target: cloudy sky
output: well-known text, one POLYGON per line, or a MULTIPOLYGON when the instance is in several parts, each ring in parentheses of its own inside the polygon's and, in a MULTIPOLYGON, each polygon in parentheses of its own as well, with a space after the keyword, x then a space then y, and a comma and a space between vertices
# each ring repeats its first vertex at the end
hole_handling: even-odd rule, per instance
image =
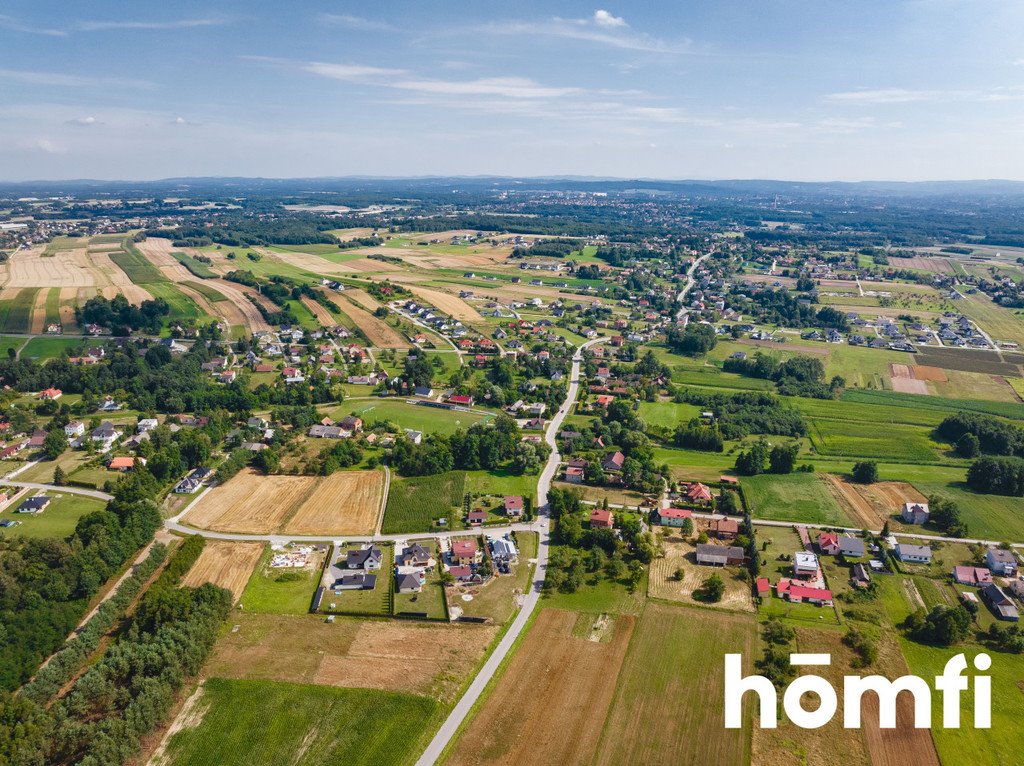
POLYGON ((0 8, 0 180, 80 178, 139 179, 193 175, 298 176, 363 174, 397 176, 436 174, 577 175, 673 178, 773 178, 806 180, 1024 178, 1024 1, 1011 0, 663 0, 612 3, 463 0, 288 1, 137 3, 102 0, 86 3, 7 0, 0 8))

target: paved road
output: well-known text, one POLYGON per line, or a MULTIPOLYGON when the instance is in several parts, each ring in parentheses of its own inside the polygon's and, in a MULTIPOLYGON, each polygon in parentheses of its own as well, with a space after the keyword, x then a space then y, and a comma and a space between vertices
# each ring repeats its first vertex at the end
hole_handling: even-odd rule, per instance
POLYGON ((583 343, 574 356, 569 385, 566 399, 550 423, 545 435, 545 441, 552 447, 552 452, 539 478, 536 498, 537 506, 537 523, 533 526, 540 532, 536 567, 532 586, 512 624, 428 746, 417 762, 417 766, 432 766, 451 741, 518 638, 538 603, 546 574, 549 552, 550 532, 547 499, 547 494, 562 458, 557 450, 556 437, 563 421, 578 395, 580 367, 583 349, 606 340, 602 338, 583 343))
MULTIPOLYGON (((677 296, 677 302, 682 303, 689 291, 694 287, 695 283, 694 275, 697 269, 703 261, 710 257, 715 252, 714 250, 697 258, 693 263, 687 272, 687 282, 677 296)), ((677 313, 676 318, 679 320, 688 314, 688 309, 683 305, 677 313)))
POLYGON ((81 495, 103 500, 109 500, 113 498, 110 494, 97 490, 91 490, 84 488, 72 486, 60 486, 42 483, 10 481, 6 479, 0 479, 3 484, 12 486, 81 495))

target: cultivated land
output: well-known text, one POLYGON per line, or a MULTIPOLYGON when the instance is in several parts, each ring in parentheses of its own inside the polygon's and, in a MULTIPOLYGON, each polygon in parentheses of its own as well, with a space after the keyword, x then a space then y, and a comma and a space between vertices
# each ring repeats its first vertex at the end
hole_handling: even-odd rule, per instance
POLYGON ((545 608, 537 617, 525 639, 482 706, 469 724, 445 762, 449 766, 508 763, 525 764, 586 763, 594 760, 603 722, 611 704, 618 674, 635 624, 632 617, 603 619, 598 626, 592 616, 545 608))
MULTIPOLYGON (((601 734, 594 763, 609 766, 622 763, 731 765, 746 762, 749 752, 751 706, 747 706, 743 730, 724 730, 723 653, 742 653, 746 663, 751 663, 755 639, 755 622, 753 617, 649 602, 638 621, 616 684, 616 691, 601 734)), ((744 673, 753 672, 748 665, 744 673)))
POLYGON ((289 534, 308 535, 356 535, 373 534, 380 514, 384 485, 384 471, 350 471, 336 473, 320 481, 295 513, 283 526, 282 531, 289 534))
POLYGON ((466 477, 465 472, 449 472, 433 476, 393 478, 390 486, 382 530, 386 534, 396 534, 428 531, 435 526, 438 519, 445 518, 449 528, 462 528, 461 509, 466 477))
POLYGON ((853 520, 844 513, 843 509, 829 490, 825 480, 817 474, 798 473, 783 476, 765 475, 743 478, 741 484, 748 505, 754 517, 774 520, 850 526, 853 520))
POLYGON ((348 299, 348 291, 339 295, 333 296, 334 301, 345 315, 355 324, 373 346, 383 348, 406 349, 413 347, 410 341, 393 327, 371 313, 364 307, 348 299))
POLYGON ((311 477, 262 476, 251 470, 246 469, 223 485, 210 490, 184 518, 182 522, 198 528, 222 532, 269 534, 277 531, 288 518, 290 513, 301 505, 313 491, 318 481, 311 477))
POLYGON ((209 582, 232 591, 236 602, 240 597, 264 548, 263 543, 253 543, 215 540, 208 540, 194 565, 182 580, 182 585, 197 586, 209 582))

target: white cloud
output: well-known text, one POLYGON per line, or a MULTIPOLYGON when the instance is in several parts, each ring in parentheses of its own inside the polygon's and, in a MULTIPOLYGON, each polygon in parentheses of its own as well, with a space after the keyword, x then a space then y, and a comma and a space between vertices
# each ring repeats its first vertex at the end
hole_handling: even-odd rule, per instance
POLYGON ((384 31, 394 29, 391 25, 385 22, 352 15, 342 14, 332 14, 326 13, 319 16, 323 22, 355 30, 364 31, 384 31))
POLYGON ((932 101, 940 99, 943 95, 942 91, 926 90, 913 90, 898 88, 868 89, 827 94, 824 98, 828 101, 843 103, 862 104, 882 104, 932 101))
POLYGON ((227 23, 227 19, 222 17, 210 17, 208 18, 200 18, 160 21, 126 20, 105 20, 83 21, 77 23, 74 28, 80 31, 134 30, 165 30, 188 29, 202 27, 219 26, 227 23))
POLYGON ((1014 66, 1024 66, 1024 58, 1020 58, 1012 62, 1014 66))
POLYGON ((63 37, 67 36, 67 32, 63 30, 51 28, 38 27, 22 22, 15 18, 7 15, 0 15, 0 28, 14 31, 47 36, 63 37))
POLYGON ((5 80, 24 83, 33 85, 76 88, 81 87, 126 87, 147 89, 154 87, 153 83, 147 81, 126 78, 104 77, 96 77, 55 72, 48 72, 24 70, 0 69, 0 81, 5 80))
POLYGON ((623 17, 616 17, 606 10, 600 9, 594 12, 594 22, 599 26, 612 28, 627 27, 628 25, 623 17))
POLYGON ((37 150, 49 154, 63 154, 67 152, 67 148, 46 138, 40 138, 30 142, 26 148, 37 150))
POLYGON ((84 117, 79 117, 68 121, 68 124, 80 126, 90 126, 99 124, 95 116, 86 116, 84 117))

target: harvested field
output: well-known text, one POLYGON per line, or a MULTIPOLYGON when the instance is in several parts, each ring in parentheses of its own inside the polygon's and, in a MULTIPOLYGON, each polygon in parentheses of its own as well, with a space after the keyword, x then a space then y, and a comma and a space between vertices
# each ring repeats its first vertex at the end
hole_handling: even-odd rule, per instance
POLYGON ((170 281, 180 284, 194 279, 195 277, 178 259, 171 255, 172 243, 170 239, 160 238, 149 238, 136 244, 137 248, 149 262, 155 266, 170 281))
POLYGON ((446 763, 450 766, 485 764, 575 764, 592 762, 596 754, 601 729, 615 692, 616 683, 634 626, 634 617, 618 617, 605 628, 604 640, 595 641, 575 635, 577 622, 581 620, 593 624, 593 618, 559 610, 543 609, 490 695, 466 728, 446 763))
POLYGON ((126 273, 112 261, 109 255, 104 253, 90 253, 88 259, 93 263, 96 280, 95 285, 100 288, 104 296, 108 298, 114 297, 118 292, 123 293, 129 302, 138 304, 146 300, 150 300, 154 297, 143 288, 133 283, 126 273))
POLYGON ((61 326, 64 332, 73 332, 78 330, 75 315, 75 308, 79 299, 79 288, 73 287, 62 287, 60 290, 59 305, 59 313, 61 326))
POLYGON ((714 568, 697 564, 694 544, 682 537, 680 529, 660 528, 667 533, 663 540, 665 556, 654 560, 651 565, 647 591, 650 597, 690 604, 701 604, 699 600, 694 598, 694 592, 699 590, 710 575, 716 572, 726 582, 726 590, 721 601, 706 606, 724 609, 751 612, 755 611, 749 582, 745 582, 738 577, 739 568, 714 568), (680 568, 683 572, 682 580, 676 579, 675 574, 680 568))
POLYGON ((947 382, 948 379, 945 371, 939 368, 925 365, 915 365, 910 368, 914 378, 919 380, 941 382, 947 382))
POLYGON ((368 293, 361 289, 349 287, 344 291, 344 295, 358 305, 372 312, 379 308, 382 305, 368 293))
POLYGON ((309 309, 320 324, 325 327, 332 327, 338 323, 335 318, 328 309, 308 296, 303 296, 300 301, 309 309))
POLYGON ((493 626, 433 624, 396 621, 368 621, 342 620, 330 625, 313 616, 240 613, 232 618, 240 627, 237 632, 223 635, 217 642, 206 669, 209 676, 286 681, 410 692, 450 701, 483 656, 498 630, 493 626))
POLYGON ((183 579, 182 584, 188 586, 198 586, 209 582, 232 591, 235 602, 239 599, 264 548, 264 543, 208 540, 205 545, 198 559, 183 579))
POLYGON ((44 332, 46 327, 46 310, 47 300, 50 290, 42 289, 36 293, 34 303, 30 310, 29 331, 34 334, 40 334, 44 332))
MULTIPOLYGON (((723 652, 742 653, 745 663, 744 674, 751 673, 755 639, 755 619, 750 615, 731 614, 720 611, 650 603, 646 606, 635 629, 630 647, 617 679, 612 668, 605 668, 616 687, 615 697, 602 732, 595 762, 598 766, 616 766, 620 764, 729 766, 748 763, 752 704, 745 700, 744 728, 735 730, 724 730, 723 652)), ((579 763, 591 760, 551 760, 544 763, 579 763)), ((602 717, 600 708, 586 712, 586 716, 602 717)))
POLYGON ((183 522, 197 528, 232 533, 270 534, 277 531, 293 511, 309 496, 316 484, 314 477, 263 476, 250 469, 246 469, 226 483, 207 492, 199 502, 184 518, 183 522))
POLYGON ((914 378, 911 365, 899 364, 889 364, 890 377, 895 378, 914 378))
POLYGON ((943 369, 985 373, 990 375, 1021 376, 1021 365, 1010 355, 1002 355, 995 351, 924 346, 919 348, 916 360, 923 365, 938 367, 943 369))
POLYGON ((927 382, 918 380, 908 377, 894 377, 890 378, 892 390, 902 393, 917 394, 922 394, 926 395, 929 393, 928 389, 927 382))
POLYGON ((307 535, 356 535, 371 534, 375 531, 383 500, 384 475, 383 471, 347 471, 337 472, 322 480, 283 528, 285 533, 307 535))
POLYGON ((20 250, 11 255, 9 263, 9 277, 6 287, 85 287, 97 284, 97 276, 93 271, 92 264, 84 248, 61 250, 50 256, 44 256, 44 246, 37 246, 24 250, 20 250))
POLYGON ((407 349, 412 347, 411 343, 393 327, 364 309, 345 299, 344 295, 335 301, 342 310, 366 336, 372 346, 380 348, 386 348, 407 349))
POLYGON ((471 306, 463 300, 454 295, 434 289, 420 287, 416 285, 409 285, 409 289, 422 300, 432 305, 456 319, 465 322, 472 322, 483 321, 481 315, 471 306))
POLYGON ((895 516, 905 502, 927 502, 927 498, 909 483, 890 481, 866 485, 850 482, 846 478, 829 474, 822 474, 829 488, 857 525, 872 530, 880 530, 887 520, 892 530, 899 531, 903 527, 895 516))
POLYGON ((266 308, 272 311, 277 310, 268 300, 254 290, 232 282, 219 280, 207 280, 202 284, 217 290, 226 297, 227 301, 218 302, 218 309, 230 324, 241 324, 253 331, 267 331, 271 329, 257 308, 247 296, 252 295, 266 308), (234 321, 230 315, 231 309, 220 304, 228 303, 239 315, 242 321, 234 321))
POLYGON ((918 255, 910 258, 903 258, 893 259, 893 264, 899 268, 914 269, 939 274, 949 274, 954 273, 954 269, 948 257, 942 257, 938 256, 930 257, 918 255))

